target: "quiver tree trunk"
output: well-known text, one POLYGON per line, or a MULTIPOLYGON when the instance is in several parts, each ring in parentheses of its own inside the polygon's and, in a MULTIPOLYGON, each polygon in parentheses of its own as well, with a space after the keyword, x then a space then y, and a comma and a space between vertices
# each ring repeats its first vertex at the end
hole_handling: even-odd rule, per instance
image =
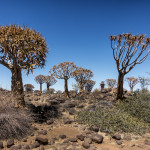
POLYGON ((48 91, 50 86, 48 82, 47 85, 47 91, 48 91))
POLYGON ((12 74, 11 85, 11 89, 15 102, 15 106, 18 107, 23 107, 25 106, 24 95, 23 87, 22 78, 21 69, 19 68, 12 68, 11 70, 12 74))
POLYGON ((64 79, 65 84, 64 82, 65 93, 65 97, 68 98, 69 98, 68 85, 68 79, 64 79))
POLYGON ((123 87, 124 75, 126 74, 122 74, 124 73, 119 72, 118 80, 117 91, 117 98, 115 99, 119 100, 118 99, 122 100, 123 98, 123 87))
POLYGON ((133 94, 133 87, 130 87, 131 94, 133 94))
POLYGON ((42 94, 42 83, 40 83, 40 91, 42 94))
POLYGON ((80 93, 83 93, 84 91, 84 85, 82 83, 80 86, 80 93))

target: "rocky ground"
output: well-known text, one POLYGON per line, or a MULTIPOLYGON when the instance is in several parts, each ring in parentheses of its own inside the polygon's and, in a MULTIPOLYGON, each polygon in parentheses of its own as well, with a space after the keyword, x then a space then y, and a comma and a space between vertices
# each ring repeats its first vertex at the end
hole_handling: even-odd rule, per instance
MULTIPOLYGON (((108 107, 108 108, 112 107, 115 103, 114 102, 114 98, 113 93, 107 91, 103 91, 99 96, 95 95, 86 95, 76 96, 72 93, 72 98, 66 100, 62 94, 42 94, 42 96, 39 92, 33 93, 25 93, 25 100, 29 108, 32 108, 33 112, 36 112, 38 116, 38 120, 32 124, 34 130, 29 136, 19 140, 12 139, 5 141, 0 141, 0 149, 21 150, 29 149, 36 150, 86 150, 84 149, 93 150, 142 150, 140 149, 146 150, 150 150, 150 135, 141 135, 141 136, 129 134, 123 134, 117 133, 112 136, 108 135, 108 133, 101 132, 98 127, 94 126, 93 127, 89 127, 85 125, 78 124, 76 120, 76 112, 77 112, 83 109, 87 109, 91 111, 95 109, 99 106, 108 107)), ((8 96, 8 91, 4 91, 8 96)))

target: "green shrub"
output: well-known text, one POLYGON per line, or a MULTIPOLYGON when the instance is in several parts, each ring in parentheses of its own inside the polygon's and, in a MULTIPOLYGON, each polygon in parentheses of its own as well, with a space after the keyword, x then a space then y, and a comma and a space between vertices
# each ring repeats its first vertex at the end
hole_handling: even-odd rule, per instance
POLYGON ((117 108, 121 110, 122 112, 126 112, 130 114, 133 117, 135 117, 143 122, 148 123, 150 123, 150 94, 147 92, 141 92, 141 91, 137 93, 133 96, 128 97, 127 99, 121 102, 117 106, 117 108))
POLYGON ((141 122, 141 121, 136 118, 133 117, 129 114, 121 111, 115 108, 111 109, 112 110, 108 110, 101 108, 99 108, 99 109, 93 112, 85 111, 79 112, 77 116, 77 119, 79 123, 81 123, 86 124, 90 126, 95 125, 99 126, 100 130, 102 131, 106 131, 110 133, 111 134, 115 134, 113 133, 119 132, 124 133, 122 132, 128 133, 145 134, 143 133, 150 132, 150 124, 141 122))
POLYGON ((96 125, 99 126, 102 131, 106 131, 112 134, 116 132, 134 133, 139 134, 150 133, 150 96, 149 92, 138 92, 133 96, 131 96, 124 100, 120 102, 115 106, 111 109, 107 109, 99 107, 100 108, 95 111, 91 112, 85 110, 78 113, 77 118, 78 122, 81 123, 86 124, 90 126, 92 125, 96 125))

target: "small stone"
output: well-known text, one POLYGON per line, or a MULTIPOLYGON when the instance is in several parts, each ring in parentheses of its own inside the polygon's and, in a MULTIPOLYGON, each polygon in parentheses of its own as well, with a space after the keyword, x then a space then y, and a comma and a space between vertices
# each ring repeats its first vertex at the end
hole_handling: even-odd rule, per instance
POLYGON ((31 146, 31 148, 38 148, 40 145, 38 141, 35 141, 31 146))
POLYGON ((97 132, 99 131, 99 127, 95 126, 91 126, 93 127, 90 127, 90 130, 97 132))
POLYGON ((84 142, 83 141, 82 146, 86 149, 90 148, 90 144, 86 142, 84 142))
POLYGON ((7 148, 9 148, 14 145, 14 141, 15 140, 11 139, 7 141, 7 148))
POLYGON ((62 142, 64 143, 69 143, 69 140, 67 139, 62 142))
POLYGON ((10 150, 19 150, 23 147, 20 145, 14 145, 10 147, 10 150))
POLYGON ((71 115, 75 115, 76 111, 74 108, 73 108, 69 110, 69 114, 71 115))
POLYGON ((93 132, 89 130, 85 132, 87 135, 90 134, 94 133, 93 132))
POLYGON ((119 145, 123 144, 122 143, 122 141, 118 140, 116 140, 116 143, 119 145))
POLYGON ((103 142, 103 136, 98 134, 96 134, 92 136, 92 141, 99 144, 103 142))
POLYGON ((41 144, 46 145, 48 144, 48 139, 46 138, 40 137, 36 137, 35 141, 37 141, 41 144))
POLYGON ((77 142, 77 138, 70 138, 69 141, 72 142, 77 142))
POLYGON ((66 138, 66 135, 62 134, 63 135, 59 135, 59 138, 64 139, 66 138))
POLYGON ((25 149, 30 149, 29 145, 27 144, 26 144, 22 146, 24 150, 25 149))
POLYGON ((27 142, 27 139, 23 139, 23 142, 27 142))
POLYGON ((136 144, 131 144, 131 147, 134 147, 135 145, 136 144))
POLYGON ((44 150, 46 149, 42 146, 40 146, 39 150, 44 150))
POLYGON ((52 120, 48 120, 47 123, 49 125, 53 124, 55 122, 52 120))
POLYGON ((34 132, 33 134, 32 132, 30 136, 34 136, 34 132))
POLYGON ((117 140, 121 140, 121 135, 116 133, 116 134, 113 135, 112 138, 117 140))
POLYGON ((85 135, 84 137, 81 133, 80 135, 75 136, 80 140, 83 141, 85 137, 85 135))
POLYGON ((72 108, 76 106, 77 105, 73 102, 69 102, 65 104, 64 107, 65 108, 72 108))
POLYGON ((84 138, 84 142, 87 143, 91 144, 92 143, 92 139, 90 138, 84 138))
POLYGON ((47 131, 46 130, 42 130, 37 133, 40 135, 46 135, 47 133, 47 131))
POLYGON ((68 118, 67 118, 63 120, 64 122, 64 124, 71 124, 73 122, 68 118))

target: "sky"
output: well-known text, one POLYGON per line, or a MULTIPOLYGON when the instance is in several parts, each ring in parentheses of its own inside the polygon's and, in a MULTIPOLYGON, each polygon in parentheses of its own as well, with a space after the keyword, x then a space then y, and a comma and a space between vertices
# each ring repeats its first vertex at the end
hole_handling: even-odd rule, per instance
MULTIPOLYGON (((113 52, 111 48, 111 43, 109 37, 111 35, 116 35, 124 33, 141 34, 148 36, 150 36, 150 0, 12 0, 1 0, 0 3, 1 7, 0 12, 0 25, 11 25, 9 24, 25 25, 32 29, 34 29, 39 32, 45 37, 49 52, 47 56, 46 64, 44 68, 34 70, 34 75, 29 73, 28 77, 25 72, 22 70, 23 84, 34 84, 35 90, 39 90, 40 86, 35 82, 34 78, 40 74, 45 75, 49 75, 49 71, 53 66, 65 61, 74 62, 79 67, 90 69, 95 76, 91 79, 97 82, 94 88, 100 88, 99 83, 108 79, 118 79, 118 74, 114 58, 113 57, 113 52)), ((150 72, 150 54, 145 62, 139 65, 136 65, 124 78, 133 76, 136 77, 141 76, 150 77, 146 72, 150 72)), ((8 69, 1 65, 0 66, 0 87, 11 89, 11 73, 8 69)), ((64 90, 64 81, 61 79, 56 79, 59 81, 52 87, 56 90, 64 90)), ((69 90, 73 89, 71 85, 77 82, 73 79, 69 79, 68 84, 69 90)), ((129 89, 128 85, 125 81, 124 88, 129 89)), ((47 86, 43 83, 43 91, 47 86)), ((139 84, 135 87, 138 88, 139 84)))

